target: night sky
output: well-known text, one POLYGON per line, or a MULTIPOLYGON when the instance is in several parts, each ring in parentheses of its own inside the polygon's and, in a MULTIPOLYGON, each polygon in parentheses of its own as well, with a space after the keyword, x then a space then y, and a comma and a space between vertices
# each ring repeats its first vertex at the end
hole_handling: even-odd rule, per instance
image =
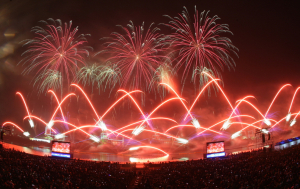
MULTIPOLYGON (((176 16, 182 12, 184 5, 188 9, 190 14, 194 13, 195 4, 199 11, 210 10, 209 16, 218 15, 221 19, 219 23, 227 23, 234 36, 227 35, 239 50, 238 57, 235 57, 236 67, 234 71, 223 70, 224 89, 232 103, 246 95, 254 95, 256 100, 252 101, 264 112, 279 88, 284 84, 289 83, 293 85, 282 94, 274 108, 274 112, 283 110, 278 114, 278 118, 285 115, 294 91, 300 84, 299 72, 300 68, 300 38, 299 31, 300 16, 297 1, 279 1, 275 0, 255 1, 247 1, 235 0, 229 1, 219 0, 201 1, 203 0, 191 1, 178 0, 174 1, 128 1, 124 0, 116 1, 90 0, 42 0, 38 1, 28 0, 1 0, 0 5, 0 117, 1 123, 8 120, 21 124, 26 113, 19 97, 15 95, 15 91, 21 91, 27 99, 31 109, 35 109, 34 113, 38 114, 42 117, 48 118, 44 110, 55 107, 49 95, 36 95, 36 90, 33 86, 31 75, 21 75, 23 67, 17 64, 22 59, 21 55, 25 50, 20 43, 24 39, 33 38, 34 35, 30 31, 33 26, 37 25, 39 20, 45 20, 49 18, 60 19, 64 22, 73 21, 73 26, 79 26, 79 33, 90 34, 88 45, 93 47, 95 52, 101 50, 102 42, 98 39, 109 36, 111 32, 120 31, 116 25, 127 25, 131 19, 137 26, 144 21, 147 27, 153 22, 157 24, 170 21, 162 15, 176 16), (15 36, 10 36, 6 34, 15 34, 15 36)), ((228 107, 219 93, 216 97, 206 98, 206 103, 202 103, 202 109, 194 111, 203 119, 216 119, 208 123, 215 123, 222 117, 228 114, 228 107)), ((100 112, 105 111, 97 104, 106 105, 111 104, 115 98, 106 94, 100 95, 96 92, 92 93, 97 96, 92 99, 100 112)), ((195 95, 191 84, 187 84, 186 89, 183 95, 189 102, 193 100, 195 95)), ((161 101, 150 94, 147 97, 153 106, 143 108, 148 112, 161 101)), ((122 108, 115 111, 121 116, 120 121, 126 122, 127 116, 122 108)), ((174 115, 170 113, 170 117, 185 113, 179 103, 174 115)), ((81 113, 89 107, 82 105, 69 105, 75 109, 82 109, 81 113)), ((171 33, 170 29, 164 26, 159 26, 164 34, 171 33)), ((296 99, 295 112, 300 101, 296 99)), ((88 94, 93 92, 87 87, 88 94)))

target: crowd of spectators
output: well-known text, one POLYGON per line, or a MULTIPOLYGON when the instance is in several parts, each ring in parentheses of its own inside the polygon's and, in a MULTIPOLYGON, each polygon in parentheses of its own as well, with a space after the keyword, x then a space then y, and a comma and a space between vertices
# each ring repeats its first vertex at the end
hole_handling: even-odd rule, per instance
POLYGON ((139 171, 137 175, 135 169, 122 169, 119 163, 99 162, 75 160, 61 160, 31 155, 11 149, 0 149, 0 188, 128 188, 131 184, 139 176, 139 184, 134 188, 173 188, 236 188, 240 189, 257 188, 272 188, 295 189, 299 188, 300 174, 300 146, 295 146, 284 150, 267 152, 263 151, 258 151, 243 153, 236 155, 232 155, 223 159, 208 159, 194 160, 182 162, 165 162, 155 166, 155 169, 151 169, 151 164, 147 164, 147 168, 139 171))
POLYGON ((254 151, 230 156, 224 159, 214 160, 210 159, 206 159, 182 162, 174 162, 162 163, 160 169, 145 171, 141 176, 142 178, 138 188, 170 188, 175 189, 180 188, 223 188, 252 189, 267 188, 274 189, 278 188, 283 189, 294 189, 299 188, 300 180, 300 146, 296 146, 284 150, 267 152, 265 151, 254 151))
POLYGON ((123 170, 120 168, 120 164, 116 163, 90 161, 53 159, 48 157, 44 157, 28 154, 10 149, 0 148, 0 188, 58 188, 56 189, 65 188, 114 188, 112 189, 121 188, 127 188, 131 182, 135 177, 135 172, 131 170, 123 170))

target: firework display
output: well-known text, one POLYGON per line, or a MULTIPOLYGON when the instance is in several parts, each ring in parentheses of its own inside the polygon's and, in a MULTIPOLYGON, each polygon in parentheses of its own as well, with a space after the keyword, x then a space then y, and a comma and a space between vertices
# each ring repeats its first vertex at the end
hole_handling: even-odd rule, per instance
MULTIPOLYGON (((72 29, 72 21, 63 24, 61 20, 55 20, 50 18, 46 21, 39 21, 43 25, 33 27, 32 31, 36 36, 32 39, 23 40, 23 46, 27 48, 23 54, 24 58, 20 63, 26 66, 23 72, 25 74, 34 73, 34 85, 37 86, 40 93, 46 92, 50 89, 56 91, 60 91, 62 96, 64 88, 67 89, 70 81, 83 84, 84 86, 88 85, 94 88, 94 84, 101 91, 117 89, 119 87, 129 90, 139 89, 157 94, 163 99, 170 89, 161 83, 165 83, 172 86, 173 80, 177 75, 180 68, 184 67, 182 78, 182 91, 187 77, 192 72, 191 79, 196 88, 200 89, 211 79, 202 72, 208 72, 212 77, 216 77, 222 79, 221 74, 225 67, 234 69, 235 63, 230 54, 236 54, 238 49, 234 46, 229 38, 224 36, 228 33, 232 34, 227 24, 217 24, 219 16, 208 17, 208 12, 203 11, 200 15, 195 7, 194 21, 191 19, 186 7, 179 17, 174 17, 166 16, 172 20, 163 25, 171 28, 171 34, 164 34, 160 33, 160 28, 155 27, 153 22, 146 30, 144 23, 136 27, 132 21, 125 27, 119 25, 123 32, 112 32, 110 38, 105 38, 104 48, 94 55, 101 58, 104 61, 95 60, 95 63, 90 65, 86 63, 89 55, 92 48, 86 46, 87 42, 86 35, 77 35, 78 27, 72 29)), ((209 86, 207 91, 210 95, 210 88, 217 90, 216 84, 209 86)))
MULTIPOLYGON (((289 108, 284 117, 274 118, 270 112, 278 96, 291 85, 287 83, 280 88, 264 113, 253 103, 255 97, 249 95, 235 101, 231 102, 223 89, 222 72, 225 68, 234 69, 235 63, 234 58, 238 50, 226 35, 232 34, 227 24, 219 24, 220 17, 216 16, 210 17, 208 11, 199 12, 196 8, 193 17, 190 16, 185 6, 183 12, 176 17, 167 16, 170 21, 158 26, 170 29, 169 33, 164 34, 152 22, 146 30, 144 23, 135 27, 132 21, 126 26, 120 26, 121 32, 112 32, 110 38, 104 38, 102 49, 87 61, 90 49, 87 45, 86 35, 77 35, 78 28, 72 28, 72 22, 62 24, 60 20, 49 19, 41 22, 44 26, 36 26, 32 28, 35 38, 24 41, 25 50, 23 59, 20 63, 26 66, 23 73, 27 74, 34 73, 33 80, 33 85, 38 87, 38 93, 51 93, 51 106, 55 106, 53 112, 33 112, 33 108, 29 108, 25 99, 21 93, 17 92, 23 102, 26 112, 23 119, 25 123, 21 126, 10 120, 1 125, 16 127, 24 138, 29 137, 42 140, 53 140, 70 141, 84 144, 89 143, 97 147, 106 145, 120 152, 132 152, 148 150, 163 154, 167 156, 176 148, 189 148, 202 138, 209 138, 215 141, 225 140, 219 138, 223 137, 229 140, 237 140, 241 138, 250 138, 244 134, 249 131, 257 130, 263 134, 269 134, 283 123, 291 128, 295 128, 300 111, 293 112, 293 106, 299 87, 295 91, 289 104, 289 108), (199 109, 204 106, 199 101, 203 98, 210 98, 211 91, 215 91, 216 98, 224 100, 230 113, 222 116, 215 116, 214 110, 210 111, 213 116, 201 115, 199 109), (97 99, 93 93, 94 88, 98 88, 101 99, 97 99), (184 96, 184 92, 188 93, 194 84, 194 95, 184 96), (119 116, 117 112, 121 106, 126 115, 119 116), (247 111, 241 111, 240 106, 248 106, 247 111), (99 106, 106 111, 99 113, 97 110, 99 106), (136 100, 136 96, 142 96, 142 102, 136 100), (113 102, 109 97, 112 93, 115 97, 113 102), (156 103, 152 97, 160 96, 156 103), (187 77, 193 84, 186 84, 187 77), (128 112, 123 109, 128 105, 128 112), (176 77, 181 79, 180 85, 176 77), (146 98, 149 105, 145 105, 146 98), (56 95, 60 92, 60 98, 56 95), (91 88, 92 94, 88 93, 91 88), (77 100, 74 104, 73 98, 77 100)), ((70 143, 53 142, 53 152, 70 153, 70 143)), ((207 144, 207 154, 224 152, 224 142, 207 144)))
MULTIPOLYGON (((234 55, 238 49, 234 46, 229 38, 221 36, 221 34, 231 33, 227 24, 216 24, 220 18, 217 16, 209 17, 208 15, 209 11, 199 13, 195 6, 194 20, 192 20, 186 8, 184 7, 183 13, 176 17, 167 16, 171 21, 165 25, 171 28, 175 32, 166 36, 165 44, 166 43, 170 44, 172 50, 170 54, 176 54, 175 59, 177 62, 174 68, 178 69, 184 66, 184 70, 182 78, 184 83, 190 70, 209 69, 219 78, 221 78, 220 70, 223 70, 225 66, 229 69, 234 68, 235 64, 234 60, 230 55, 231 51, 234 55)), ((197 73, 193 73, 193 79, 196 83, 197 73)), ((203 81, 207 79, 200 77, 200 85, 203 85, 203 81)))
POLYGON ((140 26, 134 26, 133 22, 130 22, 126 27, 120 26, 125 34, 122 34, 115 32, 111 34, 112 36, 111 41, 106 43, 106 52, 112 56, 107 60, 115 63, 121 71, 123 78, 121 85, 121 87, 126 87, 130 89, 147 89, 143 85, 149 86, 152 79, 152 76, 156 69, 161 65, 161 62, 166 56, 160 53, 164 50, 162 41, 163 39, 163 35, 158 33, 159 29, 155 27, 153 29, 151 28, 153 24, 152 23, 146 31, 144 28, 144 23, 140 26))
POLYGON ((20 62, 28 66, 24 69, 24 73, 27 74, 34 72, 36 76, 35 84, 41 82, 40 86, 40 90, 43 91, 50 88, 55 89, 60 88, 56 85, 62 85, 62 78, 66 79, 69 85, 71 79, 76 76, 76 72, 80 64, 85 65, 85 59, 89 54, 88 48, 84 46, 87 41, 84 35, 76 35, 78 28, 72 29, 72 21, 62 24, 61 20, 48 19, 47 21, 39 21, 46 26, 45 27, 39 26, 32 27, 32 32, 34 32, 35 36, 34 38, 23 41, 24 45, 29 48, 22 54, 26 57, 20 62))
MULTIPOLYGON (((27 114, 24 119, 32 120, 28 123, 35 121, 42 123, 46 129, 44 135, 49 135, 57 139, 63 139, 76 131, 79 131, 87 137, 84 137, 92 143, 104 144, 103 141, 112 140, 114 145, 118 141, 122 141, 121 144, 123 150, 135 151, 141 149, 148 148, 155 149, 166 154, 171 153, 171 151, 161 149, 154 146, 147 139, 146 142, 144 136, 151 137, 159 136, 161 141, 170 141, 170 144, 187 145, 194 140, 208 132, 219 137, 226 134, 230 127, 231 135, 231 140, 234 140, 242 135, 243 131, 251 129, 257 129, 266 134, 270 132, 281 124, 286 122, 291 126, 295 125, 299 112, 293 112, 289 108, 291 118, 287 121, 286 116, 276 120, 270 117, 268 113, 263 114, 254 104, 249 101, 254 96, 247 96, 237 101, 234 108, 219 85, 219 90, 223 92, 224 96, 232 110, 228 118, 222 120, 218 120, 212 126, 200 124, 201 120, 196 118, 192 113, 193 108, 203 90, 197 97, 189 109, 186 102, 174 89, 170 88, 176 97, 169 98, 165 100, 153 109, 149 114, 145 114, 140 106, 131 94, 143 92, 138 90, 128 92, 122 89, 118 90, 125 95, 120 97, 101 115, 98 114, 92 102, 82 88, 75 83, 70 86, 77 88, 84 97, 93 111, 94 115, 97 119, 91 120, 90 124, 82 125, 77 125, 64 119, 60 120, 54 117, 58 114, 64 115, 63 111, 64 103, 67 99, 79 94, 72 93, 68 94, 60 101, 56 98, 58 106, 56 107, 54 112, 49 120, 43 120, 30 112, 26 102, 21 93, 16 93, 22 98, 27 114), (137 120, 127 125, 115 127, 109 126, 103 121, 106 115, 117 106, 116 105, 126 98, 129 98, 143 116, 141 120, 137 120), (181 120, 175 120, 168 117, 154 117, 153 114, 160 109, 164 109, 166 105, 176 101, 183 105, 187 116, 185 119, 189 120, 190 124, 179 124, 181 120), (255 115, 237 113, 237 108, 242 105, 247 105, 261 116, 259 119, 254 119, 255 115), (194 135, 183 137, 171 133, 173 129, 193 128, 194 135), (153 129, 151 121, 155 120, 158 125, 160 124, 156 121, 167 121, 174 125, 165 130, 159 129, 153 129), (60 124, 65 124, 71 127, 65 131, 58 128, 60 124), (101 131, 100 134, 96 131, 101 131)), ((207 146, 207 153, 216 153, 220 151, 224 151, 224 142, 219 143, 209 143, 207 146)), ((28 130, 30 126, 22 128, 14 123, 10 121, 5 123, 1 126, 13 125, 17 128, 27 137, 33 135, 28 130)), ((286 84, 277 92, 267 110, 269 112, 280 93, 290 85, 286 84)), ((213 78, 207 84, 211 84, 218 81, 213 78)), ((294 104, 292 100, 290 107, 294 104)), ((51 93, 55 94, 52 90, 51 93)))

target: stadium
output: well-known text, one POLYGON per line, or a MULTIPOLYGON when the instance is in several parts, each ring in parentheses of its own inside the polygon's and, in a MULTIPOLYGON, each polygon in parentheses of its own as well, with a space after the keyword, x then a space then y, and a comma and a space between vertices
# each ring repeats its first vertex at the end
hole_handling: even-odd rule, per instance
POLYGON ((167 3, 163 1, 141 2, 100 2, 68 1, 38 2, 32 5, 30 0, 0 2, 0 32, 4 34, 0 40, 0 118, 1 129, 0 161, 1 167, 0 188, 245 188, 299 188, 300 175, 299 171, 300 135, 299 121, 300 107, 298 73, 299 48, 295 42, 299 39, 298 28, 290 18, 300 22, 294 3, 260 2, 187 2, 167 3), (248 10, 257 10, 255 15, 249 14, 248 10), (277 11, 282 11, 284 16, 277 15, 277 11))

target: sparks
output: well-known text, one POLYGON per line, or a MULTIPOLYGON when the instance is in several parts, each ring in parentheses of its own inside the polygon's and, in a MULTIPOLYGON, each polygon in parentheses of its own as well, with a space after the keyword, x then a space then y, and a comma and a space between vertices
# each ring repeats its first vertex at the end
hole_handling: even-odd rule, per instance
POLYGON ((290 126, 291 126, 295 125, 296 121, 296 119, 294 119, 290 122, 290 126))
POLYGON ((197 129, 201 128, 200 124, 196 118, 193 118, 192 121, 192 123, 196 129, 197 129))
POLYGON ((30 134, 29 132, 23 132, 23 136, 24 134, 27 138, 30 134))
POLYGON ((241 131, 239 131, 235 133, 231 136, 231 139, 234 139, 238 137, 239 136, 241 136, 241 131))

